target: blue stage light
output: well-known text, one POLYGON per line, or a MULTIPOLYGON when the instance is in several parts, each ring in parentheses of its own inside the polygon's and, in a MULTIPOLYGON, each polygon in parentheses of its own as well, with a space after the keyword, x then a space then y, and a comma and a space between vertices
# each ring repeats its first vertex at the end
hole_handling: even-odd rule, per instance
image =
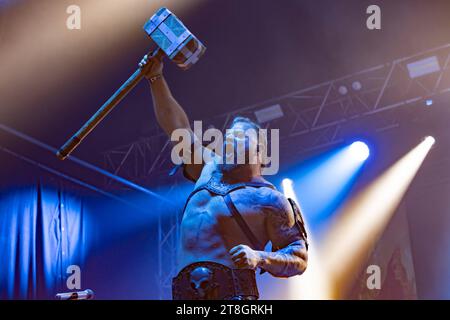
POLYGON ((360 141, 355 141, 357 142, 352 143, 350 147, 350 151, 352 155, 353 158, 361 162, 364 161, 369 157, 370 153, 369 147, 365 143, 360 141))
POLYGON ((281 186, 286 196, 294 199, 298 197, 298 203, 301 204, 302 211, 308 221, 310 230, 319 238, 326 230, 327 225, 339 206, 345 201, 365 162, 355 158, 353 147, 351 143, 302 161, 282 173, 287 177, 280 182, 281 186))

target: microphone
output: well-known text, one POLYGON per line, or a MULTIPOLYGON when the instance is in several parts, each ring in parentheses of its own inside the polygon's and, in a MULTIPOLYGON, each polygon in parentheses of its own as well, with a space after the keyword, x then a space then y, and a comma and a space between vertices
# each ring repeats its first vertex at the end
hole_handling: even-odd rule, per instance
POLYGON ((59 293, 54 296, 58 300, 88 300, 93 299, 94 295, 94 292, 90 289, 85 289, 87 290, 75 292, 59 293))

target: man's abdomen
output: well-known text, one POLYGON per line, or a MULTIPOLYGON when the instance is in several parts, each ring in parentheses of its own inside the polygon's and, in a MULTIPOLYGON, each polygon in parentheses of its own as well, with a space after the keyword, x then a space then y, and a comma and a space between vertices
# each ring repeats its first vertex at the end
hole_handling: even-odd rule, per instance
MULTIPOLYGON (((229 250, 235 246, 240 244, 251 245, 247 237, 242 231, 229 211, 222 197, 212 195, 204 189, 192 197, 184 213, 181 225, 181 243, 179 255, 179 270, 191 263, 202 261, 210 261, 220 263, 231 268, 236 268, 229 254, 229 250)), ((261 242, 265 243, 266 237, 263 230, 263 216, 257 212, 252 208, 251 201, 248 201, 249 205, 240 212, 249 225, 253 232, 259 237, 261 242)), ((243 191, 237 190, 236 197, 243 191)))
POLYGON ((200 261, 211 261, 223 264, 230 267, 234 267, 232 261, 228 253, 228 244, 220 227, 217 217, 204 210, 195 210, 195 212, 186 212, 181 225, 181 248, 179 265, 180 269, 189 264, 200 261))

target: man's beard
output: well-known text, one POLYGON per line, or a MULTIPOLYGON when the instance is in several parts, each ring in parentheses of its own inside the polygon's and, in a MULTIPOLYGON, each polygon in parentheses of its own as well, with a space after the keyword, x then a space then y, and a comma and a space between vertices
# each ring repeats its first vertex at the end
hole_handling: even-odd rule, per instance
POLYGON ((250 165, 250 153, 248 149, 243 149, 244 155, 243 163, 238 163, 238 156, 236 150, 231 157, 227 158, 227 156, 224 149, 223 157, 222 155, 222 160, 221 169, 225 172, 230 172, 243 167, 250 165))
POLYGON ((241 168, 247 165, 248 164, 227 163, 229 164, 227 164, 224 160, 224 162, 221 166, 222 171, 227 172, 231 172, 239 168, 241 168))

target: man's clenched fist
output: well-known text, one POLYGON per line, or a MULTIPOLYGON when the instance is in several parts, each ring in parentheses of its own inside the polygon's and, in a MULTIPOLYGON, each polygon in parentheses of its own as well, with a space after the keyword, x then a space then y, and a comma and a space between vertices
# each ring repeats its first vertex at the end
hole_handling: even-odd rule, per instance
POLYGON ((256 269, 260 263, 261 257, 259 251, 254 250, 246 245, 239 245, 232 248, 229 252, 233 261, 238 268, 245 269, 256 269))
POLYGON ((145 55, 143 59, 140 61, 139 65, 143 70, 145 77, 148 79, 155 76, 163 74, 162 73, 163 69, 163 65, 161 53, 157 52, 154 56, 149 55, 145 55))

